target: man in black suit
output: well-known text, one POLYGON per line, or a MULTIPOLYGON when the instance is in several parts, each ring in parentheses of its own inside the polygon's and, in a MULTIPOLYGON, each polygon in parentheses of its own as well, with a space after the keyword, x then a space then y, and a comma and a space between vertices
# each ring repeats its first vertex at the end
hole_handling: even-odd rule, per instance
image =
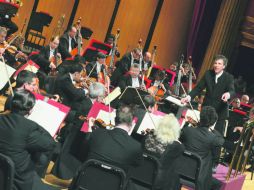
POLYGON ((76 37, 77 31, 76 27, 72 26, 67 32, 60 37, 59 51, 62 56, 62 57, 64 61, 67 57, 68 58, 73 56, 69 53, 76 47, 77 47, 78 44, 77 43, 76 37))
POLYGON ((50 71, 51 70, 56 69, 57 63, 53 63, 55 62, 55 58, 57 57, 57 60, 61 59, 61 54, 59 53, 58 52, 59 38, 57 35, 56 37, 52 37, 50 41, 49 45, 46 46, 41 49, 40 52, 34 60, 40 67, 40 70, 46 73, 47 75, 50 71))
POLYGON ((39 125, 36 123, 26 118, 29 114, 35 103, 35 98, 33 94, 28 91, 23 89, 16 92, 12 100, 10 113, 0 116, 0 152, 5 155, 9 156, 13 161, 15 165, 15 169, 13 186, 14 189, 25 190, 49 190, 58 189, 43 183, 38 175, 35 170, 35 162, 30 158, 37 154, 45 154, 49 153, 54 150, 56 144, 50 134, 39 125))
POLYGON ((224 129, 225 119, 229 116, 228 105, 228 101, 234 94, 234 80, 232 75, 224 71, 228 61, 226 57, 222 55, 216 55, 215 57, 213 66, 213 70, 208 70, 196 86, 189 94, 187 97, 181 99, 181 102, 184 103, 188 102, 192 99, 193 99, 203 91, 203 89, 206 89, 205 97, 204 99, 203 106, 210 106, 214 107, 218 115, 218 120, 216 124, 215 129, 219 131, 222 135, 224 133, 224 129))
POLYGON ((87 76, 94 78, 98 81, 105 80, 103 79, 102 78, 101 73, 104 73, 105 67, 105 63, 106 55, 100 52, 98 52, 97 55, 97 61, 95 62, 91 62, 86 65, 86 70, 87 76))
POLYGON ((116 68, 112 74, 111 79, 113 85, 116 86, 118 85, 118 83, 122 76, 128 72, 133 64, 136 63, 139 67, 141 72, 142 62, 142 61, 141 57, 142 53, 140 49, 138 48, 136 48, 129 52, 124 55, 123 56, 120 61, 116 63, 116 68))
POLYGON ((96 159, 104 161, 117 166, 123 168, 127 173, 131 166, 135 166, 139 164, 142 160, 142 148, 140 144, 127 134, 131 130, 133 118, 133 113, 131 107, 127 106, 123 106, 118 108, 116 112, 116 116, 115 121, 116 125, 113 130, 108 130, 99 128, 92 132, 89 142, 89 152, 88 159, 96 159))
POLYGON ((139 77, 140 69, 139 70, 139 65, 137 64, 133 64, 130 69, 129 73, 125 75, 125 76, 121 78, 118 85, 120 88, 123 93, 123 91, 124 89, 129 86, 132 87, 137 88, 141 88, 145 89, 145 85, 141 83, 143 82, 142 81, 139 77))
POLYGON ((73 64, 69 69, 69 73, 62 75, 57 77, 55 84, 55 93, 59 94, 60 96, 63 100, 63 104, 64 104, 71 107, 72 109, 76 109, 74 105, 74 103, 80 102, 86 97, 86 93, 87 93, 84 89, 75 87, 75 83, 80 81, 81 79, 81 71, 83 70, 83 66, 80 64, 73 64))
POLYGON ((196 153, 200 156, 202 160, 201 164, 200 173, 196 189, 202 190, 206 189, 207 190, 213 189, 212 190, 220 189, 220 182, 212 177, 212 167, 213 163, 212 160, 215 152, 214 152, 216 148, 222 146, 224 139, 220 133, 213 129, 216 121, 218 117, 216 112, 214 108, 210 106, 204 106, 200 114, 200 122, 199 126, 195 128, 191 127, 187 127, 183 128, 180 140, 185 146, 186 150, 196 153))
POLYGON ((151 62, 152 56, 150 52, 145 52, 142 60, 142 69, 141 67, 142 71, 146 71, 151 67, 152 61, 151 62))

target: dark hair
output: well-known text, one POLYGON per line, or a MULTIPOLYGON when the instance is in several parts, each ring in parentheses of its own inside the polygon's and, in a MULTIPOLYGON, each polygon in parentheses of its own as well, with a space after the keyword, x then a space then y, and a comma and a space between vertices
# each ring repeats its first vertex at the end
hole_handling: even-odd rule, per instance
POLYGON ((25 84, 26 83, 31 83, 33 80, 33 78, 37 78, 36 74, 30 71, 26 70, 22 70, 17 76, 16 81, 16 88, 18 88, 25 84))
POLYGON ((139 67, 140 69, 139 64, 135 63, 130 67, 133 68, 139 69, 139 67))
POLYGON ((116 110, 115 124, 118 125, 124 123, 128 125, 129 126, 133 125, 132 124, 133 118, 133 110, 131 106, 125 105, 123 105, 116 110))
POLYGON ((219 54, 214 56, 214 61, 218 61, 216 60, 222 59, 223 61, 224 66, 226 67, 227 66, 228 60, 224 55, 219 54))
POLYGON ((32 108, 34 107, 35 103, 35 95, 30 92, 24 89, 20 89, 22 90, 17 90, 14 94, 14 95, 11 101, 11 106, 10 108, 11 112, 17 113, 23 115, 27 115, 32 108))
POLYGON ((144 103, 147 108, 150 106, 151 107, 153 107, 155 104, 155 98, 151 95, 146 95, 144 98, 144 103))
POLYGON ((83 70, 83 66, 80 64, 75 63, 77 64, 75 64, 74 62, 74 64, 70 66, 69 71, 72 75, 73 73, 77 72, 81 72, 83 70))
POLYGON ((159 70, 157 71, 156 71, 155 75, 155 79, 157 77, 160 79, 158 80, 163 80, 165 77, 166 76, 165 71, 159 70))
POLYGON ((218 116, 215 109, 213 107, 209 106, 203 106, 200 115, 200 126, 203 127, 207 127, 207 128, 211 126, 217 121, 218 117, 218 116))

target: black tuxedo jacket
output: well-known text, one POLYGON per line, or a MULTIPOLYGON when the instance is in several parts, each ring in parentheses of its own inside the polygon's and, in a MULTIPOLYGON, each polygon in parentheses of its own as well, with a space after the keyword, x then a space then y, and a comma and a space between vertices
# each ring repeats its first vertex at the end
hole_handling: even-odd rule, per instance
MULTIPOLYGON (((50 45, 46 46, 41 49, 37 59, 36 62, 40 67, 40 70, 46 73, 47 74, 49 73, 50 69, 49 64, 50 66, 49 56, 50 58, 50 46, 48 46, 50 45)), ((54 55, 55 57, 58 52, 58 50, 57 48, 54 52, 54 55)))
MULTIPOLYGON (((69 57, 71 57, 71 54, 69 52, 69 38, 68 33, 65 33, 65 34, 61 36, 59 46, 59 51, 61 54, 63 60, 69 57)), ((75 49, 73 48, 77 47, 77 43, 75 39, 72 38, 71 45, 71 49, 75 49)))
POLYGON ((86 96, 85 92, 83 89, 77 88, 75 87, 71 80, 70 75, 68 72, 67 74, 57 77, 55 85, 55 93, 58 94, 63 98, 63 102, 64 104, 73 108, 74 103, 76 103, 82 101, 86 96))
POLYGON ((92 132, 89 142, 89 153, 88 158, 93 159, 98 159, 104 161, 122 168, 127 172, 131 166, 135 166, 139 164, 142 160, 142 148, 141 144, 136 141, 131 137, 129 136, 127 132, 121 129, 117 128, 110 130, 103 129, 99 128, 92 132))
POLYGON ((13 161, 15 165, 14 184, 14 189, 23 190, 32 190, 34 185, 38 190, 45 189, 47 185, 42 183, 39 177, 35 171, 34 164, 31 158, 31 154, 40 153, 44 152, 44 153, 52 151, 55 147, 55 142, 48 132, 36 123, 28 119, 21 115, 14 113, 9 114, 0 116, 0 152, 10 157, 13 161), (35 181, 33 180, 38 179, 35 181))
MULTIPOLYGON (((122 78, 119 82, 118 86, 119 86, 122 92, 123 92, 124 89, 129 86, 132 86, 132 78, 130 74, 128 74, 123 77, 122 78)), ((138 78, 139 80, 139 81, 140 86, 142 82, 140 78, 138 78)))
POLYGON ((207 129, 209 128, 203 127, 195 127, 197 128, 189 127, 185 127, 182 131, 181 138, 180 138, 182 142, 185 146, 186 150, 196 153, 201 157, 202 161, 200 172, 200 177, 198 180, 198 185, 197 189, 210 189, 211 182, 212 176, 212 160, 215 148, 220 147, 224 143, 224 139, 220 134, 219 132, 215 131, 212 132, 207 129))
POLYGON ((234 94, 234 79, 232 75, 224 71, 222 75, 218 78, 217 85, 215 82, 215 74, 213 70, 208 70, 202 78, 197 85, 189 94, 190 95, 192 99, 197 95, 201 93, 203 89, 206 89, 206 92, 203 104, 203 106, 211 106, 215 108, 218 115, 219 119, 226 119, 229 115, 228 108, 228 104, 226 101, 226 103, 221 100, 223 93, 228 92, 230 93, 231 98, 234 94))
MULTIPOLYGON (((98 79, 97 68, 96 62, 91 62, 87 64, 86 67, 86 72, 88 76, 90 74, 89 78, 90 77, 98 79), (92 70, 93 68, 93 72, 92 70), (90 73, 91 71, 91 75, 90 73)), ((98 72, 104 72, 102 71, 106 68, 105 67, 102 63, 101 68, 102 69, 98 72)))

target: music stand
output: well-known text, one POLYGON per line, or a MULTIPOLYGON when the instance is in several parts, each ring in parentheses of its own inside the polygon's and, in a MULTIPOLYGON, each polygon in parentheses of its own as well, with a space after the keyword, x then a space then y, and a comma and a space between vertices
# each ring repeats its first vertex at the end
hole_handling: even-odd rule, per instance
POLYGON ((143 98, 147 95, 148 95, 150 94, 146 91, 139 89, 131 87, 126 87, 122 94, 120 95, 118 99, 122 102, 126 104, 132 104, 143 105, 143 98))

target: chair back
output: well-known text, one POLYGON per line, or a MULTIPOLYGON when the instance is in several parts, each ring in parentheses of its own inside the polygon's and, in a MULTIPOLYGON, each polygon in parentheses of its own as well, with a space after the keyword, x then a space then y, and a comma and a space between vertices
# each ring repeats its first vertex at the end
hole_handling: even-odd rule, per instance
POLYGON ((192 188, 196 186, 198 178, 199 178, 201 164, 201 160, 200 156, 192 152, 188 151, 184 151, 181 157, 178 159, 176 165, 177 163, 176 171, 179 175, 181 184, 192 188))
POLYGON ((14 174, 14 164, 12 160, 7 156, 0 153, 0 189, 3 190, 12 190, 14 174))
POLYGON ((72 183, 69 189, 72 190, 106 190, 104 189, 113 190, 123 190, 125 186, 126 182, 126 175, 124 171, 120 168, 104 162, 97 160, 93 159, 89 159, 91 160, 86 161, 79 171, 77 176, 73 179, 72 183))
POLYGON ((130 177, 133 183, 137 186, 141 187, 145 187, 149 189, 151 189, 153 185, 155 178, 156 178, 159 166, 159 159, 152 155, 147 153, 143 153, 143 161, 141 165, 137 167, 131 169, 130 173, 130 177))

